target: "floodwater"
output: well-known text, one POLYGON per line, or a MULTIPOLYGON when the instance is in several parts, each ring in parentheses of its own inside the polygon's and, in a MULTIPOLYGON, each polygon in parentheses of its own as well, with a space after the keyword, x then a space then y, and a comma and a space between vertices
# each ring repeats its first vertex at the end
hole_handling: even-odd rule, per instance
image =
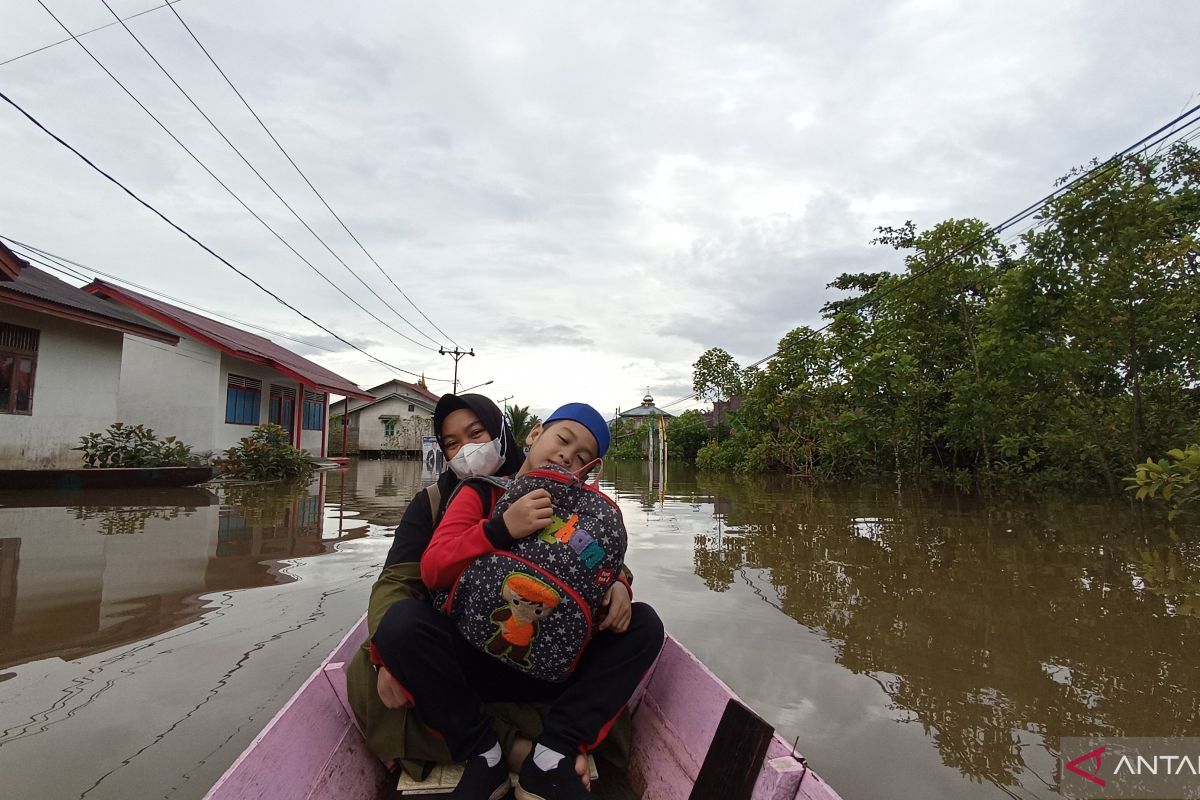
MULTIPOLYGON (((894 486, 817 490, 782 479, 717 480, 679 466, 651 482, 644 464, 612 464, 604 479, 626 513, 636 598, 654 603, 671 631, 783 734, 847 800, 878 798, 1059 798, 1055 752, 1061 735, 1195 735, 1200 709, 1200 534, 1181 529, 1175 535, 1117 503, 986 505, 969 498, 896 491, 894 486)), ((18 798, 200 798, 361 614, 405 503, 431 476, 415 462, 365 461, 294 491, 265 485, 146 492, 0 495, 0 796, 18 798)))

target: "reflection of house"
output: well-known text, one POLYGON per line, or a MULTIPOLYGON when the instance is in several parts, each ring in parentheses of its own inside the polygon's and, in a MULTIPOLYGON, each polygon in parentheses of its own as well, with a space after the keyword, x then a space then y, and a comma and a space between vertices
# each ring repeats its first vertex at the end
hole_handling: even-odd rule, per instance
POLYGON ((92 491, 69 494, 70 507, 62 495, 50 493, 7 493, 0 508, 0 668, 45 657, 75 658, 176 628, 198 618, 206 605, 198 598, 207 593, 275 584, 292 580, 281 572, 278 561, 326 553, 341 536, 332 524, 326 534, 324 521, 325 475, 321 475, 298 493, 277 484, 231 486, 224 505, 208 490, 92 491))
POLYGON ((328 399, 330 393, 361 398, 369 397, 350 381, 264 338, 132 291, 96 279, 85 291, 142 314, 179 334, 178 346, 171 347, 137 336, 126 336, 120 376, 119 420, 148 425, 160 435, 174 435, 200 452, 221 451, 234 445, 256 425, 269 422, 288 428, 292 443, 316 455, 325 456, 328 399))
MULTIPOLYGON (((432 435, 432 415, 439 397, 422 384, 414 384, 399 380, 393 380, 367 390, 372 398, 368 400, 350 399, 333 404, 330 408, 331 418, 341 418, 348 403, 350 412, 345 415, 345 451, 362 455, 399 454, 420 455, 422 437, 432 435)), ((330 435, 330 453, 342 453, 339 425, 336 421, 330 435)))
POLYGON ((121 380, 123 337, 135 335, 149 346, 170 350, 179 339, 174 332, 125 309, 92 296, 26 263, 0 242, 0 469, 57 469, 83 466, 81 454, 72 450, 84 434, 105 429, 118 418, 118 391, 121 380))

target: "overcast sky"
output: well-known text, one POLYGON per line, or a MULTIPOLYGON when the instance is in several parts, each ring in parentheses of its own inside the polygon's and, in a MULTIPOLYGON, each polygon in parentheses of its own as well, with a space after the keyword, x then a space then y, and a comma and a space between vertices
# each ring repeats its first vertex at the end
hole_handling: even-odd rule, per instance
MULTIPOLYGON (((440 3, 183 0, 175 7, 315 185, 397 284, 454 341, 478 354, 460 363, 462 386, 494 380, 484 391, 544 411, 565 401, 586 400, 606 412, 638 404, 647 386, 661 404, 690 393, 691 364, 707 347, 722 346, 744 364, 766 355, 788 329, 817 320, 828 282, 840 272, 900 268, 897 253, 868 245, 875 227, 913 220, 922 228, 956 215, 999 221, 1038 198, 1071 166, 1118 151, 1190 106, 1200 88, 1200 2, 904 2, 440 3)), ((389 363, 435 378, 452 376, 451 360, 402 339, 339 295, 238 205, 72 41, 0 66, 0 88, 50 128, 222 255, 313 318, 389 363)), ((336 352, 281 342, 365 387, 391 379, 389 370, 346 347, 265 295, 132 201, 7 106, 0 106, 0 233, 209 309, 317 343, 336 352)), ((438 341, 453 346, 402 299, 297 176, 168 9, 133 19, 127 24, 308 223, 388 304, 381 304, 296 221, 209 127, 119 25, 81 38, 102 62, 230 187, 331 280, 390 325, 430 345, 392 313, 393 308, 438 341)), ((35 0, 2 0, 0 62, 64 37, 62 30, 35 0)), ((114 21, 100 0, 43 0, 75 33, 114 21)), ((121 17, 150 8, 161 0, 108 0, 121 17)))

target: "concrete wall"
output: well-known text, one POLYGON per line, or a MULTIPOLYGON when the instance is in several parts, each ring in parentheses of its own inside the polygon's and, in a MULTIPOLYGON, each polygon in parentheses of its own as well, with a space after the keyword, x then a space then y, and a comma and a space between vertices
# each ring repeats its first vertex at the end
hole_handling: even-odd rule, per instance
POLYGON ((127 334, 122 363, 118 410, 120 420, 132 424, 145 424, 160 437, 172 435, 191 446, 198 454, 214 449, 215 436, 212 405, 220 399, 223 420, 224 397, 219 350, 182 336, 177 347, 127 334))
POLYGON ((0 414, 0 469, 36 469, 82 467, 82 454, 71 450, 85 433, 102 431, 118 419, 118 393, 122 355, 122 333, 6 305, 0 305, 0 321, 40 330, 31 415, 0 414))
MULTIPOLYGON (((240 439, 250 434, 254 425, 229 424, 225 423, 226 403, 226 389, 230 372, 244 377, 260 379, 262 383, 259 424, 269 422, 269 401, 271 385, 290 387, 296 391, 297 414, 302 414, 303 392, 297 382, 286 378, 269 368, 222 354, 217 393, 218 400, 212 415, 215 433, 214 449, 222 451, 237 444, 240 439)), ((302 431, 301 446, 314 456, 321 454, 322 443, 327 432, 315 431, 302 431)), ((301 415, 296 422, 297 429, 301 426, 302 419, 301 415)), ((326 429, 328 426, 328 409, 326 409, 326 429)))

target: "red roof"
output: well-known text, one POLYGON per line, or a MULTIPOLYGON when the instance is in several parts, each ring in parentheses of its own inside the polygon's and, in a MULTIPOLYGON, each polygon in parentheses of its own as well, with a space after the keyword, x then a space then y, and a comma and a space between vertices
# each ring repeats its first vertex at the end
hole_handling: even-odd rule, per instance
POLYGON ((424 386, 398 379, 394 379, 383 384, 373 387, 368 390, 370 394, 377 398, 382 396, 378 393, 387 387, 397 384, 407 389, 416 394, 426 397, 435 404, 440 400, 440 396, 434 393, 424 386))
POLYGON ((269 367, 315 389, 354 398, 374 399, 348 380, 262 337, 133 291, 97 279, 83 290, 122 304, 234 357, 269 367))

